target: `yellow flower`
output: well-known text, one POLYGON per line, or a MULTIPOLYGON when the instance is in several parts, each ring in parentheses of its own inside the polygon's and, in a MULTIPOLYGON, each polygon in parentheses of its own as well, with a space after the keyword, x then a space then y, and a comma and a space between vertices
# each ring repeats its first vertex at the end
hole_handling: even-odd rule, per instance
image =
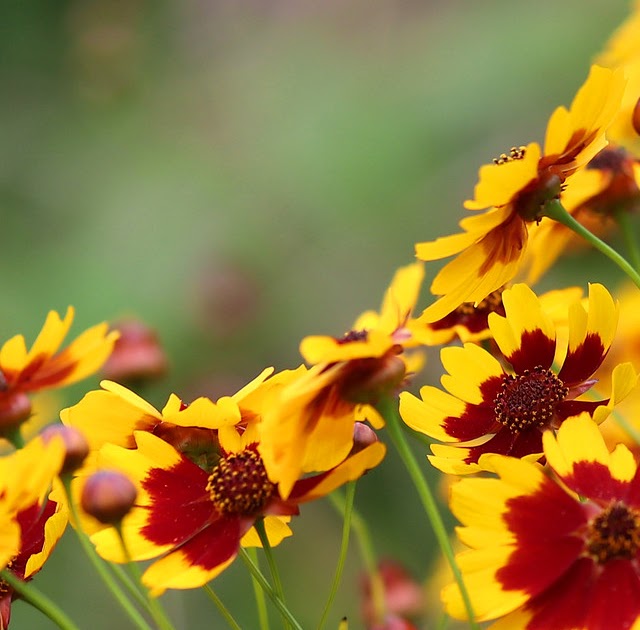
POLYGON ((526 248, 530 226, 544 217, 545 205, 559 197, 563 188, 571 183, 567 178, 586 165, 606 144, 605 131, 617 112, 624 88, 623 73, 594 66, 568 109, 560 107, 555 110, 548 123, 545 139, 544 154, 537 143, 512 148, 510 153, 481 168, 473 199, 466 202, 464 207, 474 211, 487 209, 484 213, 463 219, 460 224, 464 232, 415 245, 417 257, 428 262, 459 254, 437 274, 431 286, 431 292, 442 297, 423 312, 426 321, 439 321, 463 302, 478 303, 512 279, 520 268, 526 248))
POLYGON ((405 423, 412 428, 447 444, 433 444, 430 460, 433 465, 447 473, 466 474, 479 471, 478 462, 483 453, 497 453, 522 457, 537 457, 542 451, 542 432, 549 428, 557 428, 568 418, 587 410, 599 422, 603 421, 618 403, 636 387, 637 377, 631 365, 627 363, 616 366, 612 373, 611 396, 602 400, 588 400, 583 396, 595 383, 592 376, 602 363, 613 341, 617 320, 617 306, 604 287, 596 284, 590 286, 587 309, 578 301, 568 305, 568 346, 558 344, 555 324, 533 292, 526 285, 518 284, 503 293, 506 316, 489 315, 489 326, 501 354, 498 359, 476 344, 445 348, 441 352, 442 363, 449 373, 441 378, 444 389, 428 386, 421 388, 420 399, 405 391, 400 396, 400 412, 405 423))
MULTIPOLYGON (((549 430, 543 436, 544 455, 554 476, 546 475, 538 465, 511 457, 488 455, 484 457, 485 467, 495 472, 499 478, 465 478, 452 488, 451 509, 463 525, 457 528, 458 538, 471 549, 460 553, 457 560, 478 621, 499 620, 489 627, 493 630, 536 628, 632 629, 640 624, 640 573, 637 560, 640 553, 640 512, 638 467, 630 451, 621 445, 609 453, 597 426, 586 413, 564 422, 556 436, 549 430)), ((451 584, 441 591, 448 614, 459 619, 466 619, 466 612, 457 584, 451 584)))
POLYGON ((63 320, 55 311, 50 311, 42 328, 31 349, 27 350, 25 339, 22 335, 17 335, 6 341, 0 350, 0 420, 7 428, 12 422, 17 426, 30 415, 31 408, 27 393, 72 384, 97 371, 107 359, 112 350, 118 333, 108 331, 107 323, 99 324, 85 331, 70 343, 65 349, 60 351, 60 347, 73 321, 74 309, 69 307, 63 320))
POLYGON ((315 336, 305 338, 301 344, 301 352, 311 367, 281 390, 279 397, 265 414, 262 421, 260 452, 271 480, 278 483, 281 494, 286 497, 301 473, 327 470, 339 464, 352 450, 355 421, 368 420, 376 429, 384 425, 373 405, 385 396, 394 394, 412 367, 402 354, 404 348, 410 348, 421 343, 425 330, 411 317, 419 292, 424 272, 422 263, 414 263, 398 270, 387 291, 379 314, 369 310, 358 318, 352 330, 341 337, 315 336))

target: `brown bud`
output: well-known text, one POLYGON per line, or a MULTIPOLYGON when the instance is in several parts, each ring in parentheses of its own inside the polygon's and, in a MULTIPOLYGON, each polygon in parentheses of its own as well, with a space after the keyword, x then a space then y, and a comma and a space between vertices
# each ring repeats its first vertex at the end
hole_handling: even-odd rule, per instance
POLYGON ((60 436, 64 443, 66 454, 60 474, 71 473, 81 467, 89 452, 89 445, 83 434, 76 428, 59 424, 51 424, 41 431, 41 436, 46 443, 56 436, 60 436))
POLYGON ((350 453, 352 455, 363 450, 372 444, 378 441, 377 435, 371 427, 362 422, 356 422, 354 426, 353 441, 353 446, 350 453))
POLYGON ((131 480, 125 475, 117 471, 103 470, 95 473, 87 478, 81 494, 81 507, 88 514, 104 524, 114 525, 118 524, 134 505, 137 495, 137 489, 131 480))
POLYGON ((140 320, 130 319, 116 324, 114 328, 121 334, 114 345, 113 351, 103 367, 103 374, 107 379, 127 383, 145 381, 159 378, 165 374, 167 369, 167 358, 155 332, 140 320))
POLYGON ((640 100, 639 98, 634 107, 632 114, 632 125, 636 133, 640 136, 640 100))
POLYGON ((8 390, 4 392, 0 392, 0 435, 4 436, 10 434, 14 431, 19 428, 22 423, 29 419, 32 409, 30 398, 25 393, 8 390))
POLYGON ((396 349, 392 348, 383 356, 375 358, 367 358, 351 360, 345 364, 344 373, 341 384, 341 398, 353 403, 365 403, 374 404, 386 396, 391 395, 402 382, 406 375, 406 367, 404 362, 397 354, 396 349))

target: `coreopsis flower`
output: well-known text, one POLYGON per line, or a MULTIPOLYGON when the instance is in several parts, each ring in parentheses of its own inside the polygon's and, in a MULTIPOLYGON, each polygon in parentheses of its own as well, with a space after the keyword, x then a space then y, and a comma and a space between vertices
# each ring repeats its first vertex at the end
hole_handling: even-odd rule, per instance
MULTIPOLYGON (((258 536, 253 528, 256 521, 262 518, 271 544, 275 545, 291 533, 287 524, 293 514, 297 514, 299 504, 324 496, 345 482, 357 479, 367 470, 376 466, 384 456, 385 446, 377 442, 348 457, 334 469, 319 475, 298 480, 286 501, 279 493, 276 485, 270 481, 259 453, 258 423, 252 422, 243 427, 225 426, 218 431, 219 447, 218 461, 205 467, 199 466, 159 438, 148 432, 135 432, 136 449, 128 449, 108 444, 100 450, 100 465, 121 471, 135 483, 138 489, 136 504, 122 522, 122 531, 131 557, 135 560, 157 559, 144 573, 143 580, 156 596, 166 589, 188 589, 202 586, 223 571, 234 559, 242 546, 260 546, 258 536)), ((92 538, 100 554, 109 560, 124 561, 120 541, 111 528, 94 534, 92 538)))
POLYGON ((542 452, 542 432, 550 427, 556 429, 568 418, 587 410, 597 422, 602 422, 612 410, 636 385, 637 377, 630 363, 620 364, 613 369, 611 395, 600 401, 586 400, 584 394, 597 382, 591 378, 603 361, 613 341, 617 320, 617 307, 608 291, 600 284, 590 284, 587 309, 579 300, 568 306, 568 348, 556 341, 556 328, 533 291, 523 284, 517 284, 503 293, 506 316, 489 315, 489 327, 501 354, 499 359, 475 344, 445 348, 441 352, 441 360, 448 373, 440 379, 446 391, 428 385, 420 389, 421 400, 406 391, 400 395, 400 412, 405 423, 414 429, 449 445, 432 445, 431 464, 448 473, 464 474, 477 471, 479 457, 485 453, 509 454, 517 457, 536 456, 542 452))
POLYGON ((369 311, 359 317, 351 330, 341 337, 313 336, 305 338, 300 345, 301 354, 312 367, 282 389, 277 400, 264 414, 261 429, 260 451, 271 480, 279 484, 280 492, 286 497, 301 473, 329 470, 343 460, 353 446, 354 423, 358 420, 367 420, 376 428, 383 427, 383 421, 373 406, 385 396, 392 395, 413 368, 402 350, 419 345, 425 332, 411 316, 418 297, 424 271, 421 263, 413 263, 397 271, 385 295, 380 313, 369 311))
POLYGON ((29 417, 32 408, 27 393, 50 388, 65 386, 76 382, 97 371, 105 361, 111 352, 117 336, 115 332, 109 333, 107 324, 103 323, 90 328, 81 334, 60 352, 60 347, 73 321, 74 309, 69 307, 63 320, 55 311, 50 311, 42 328, 32 347, 28 351, 23 335, 17 335, 5 342, 0 351, 0 423, 8 429, 16 426, 29 417))
MULTIPOLYGON (((43 566, 66 528, 68 515, 59 487, 51 491, 52 486, 64 463, 65 451, 63 440, 58 437, 46 441, 37 436, 22 449, 0 459, 0 568, 7 569, 23 580, 30 580, 43 566)), ((0 580, 0 627, 5 628, 9 625, 12 601, 18 596, 8 584, 0 580)))
MULTIPOLYGON (((622 444, 609 453, 597 425, 585 414, 565 421, 556 435, 548 430, 543 437, 544 454, 552 474, 546 475, 542 468, 530 462, 497 455, 486 455, 487 467, 497 472, 498 478, 465 478, 453 487, 450 508, 463 525, 456 530, 460 540, 472 549, 458 555, 457 559, 478 621, 498 619, 491 629, 571 630, 575 628, 629 630, 640 625, 640 477, 637 464, 629 450, 622 444)), ((466 613, 457 585, 450 585, 441 592, 447 612, 455 618, 466 619, 466 613)))
POLYGON ((550 118, 546 132, 544 150, 535 142, 515 148, 481 168, 473 199, 464 204, 469 211, 487 210, 482 214, 466 218, 459 223, 464 232, 415 245, 417 257, 428 262, 459 254, 437 274, 431 286, 432 294, 443 296, 426 309, 422 316, 428 321, 439 321, 463 302, 479 302, 511 280, 519 270, 526 249, 529 227, 543 217, 547 204, 559 198, 563 188, 570 185, 570 176, 583 167, 606 145, 605 131, 617 113, 625 83, 622 72, 593 66, 585 83, 578 92, 569 109, 558 107, 550 118))

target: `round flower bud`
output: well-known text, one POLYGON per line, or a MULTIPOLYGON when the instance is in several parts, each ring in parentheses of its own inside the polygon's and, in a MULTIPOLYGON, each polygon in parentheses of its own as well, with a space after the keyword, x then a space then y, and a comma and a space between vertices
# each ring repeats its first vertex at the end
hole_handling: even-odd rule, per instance
POLYGON ((76 428, 59 424, 51 424, 40 433, 45 443, 57 436, 62 438, 65 448, 65 457, 60 474, 71 473, 81 467, 89 452, 89 445, 83 434, 76 428))
POLYGON ((148 381, 162 377, 167 372, 167 358, 155 332, 141 321, 134 319, 129 319, 116 324, 114 328, 120 333, 111 354, 103 367, 103 374, 106 378, 117 382, 136 383, 148 381))
POLYGON ((353 446, 350 453, 352 455, 363 450, 372 444, 378 441, 377 433, 368 425, 362 422, 356 422, 354 426, 353 439, 353 446))
POLYGON ((125 475, 119 472, 110 470, 101 470, 87 478, 81 494, 81 507, 88 514, 104 524, 113 525, 118 524, 134 505, 137 495, 137 489, 131 480, 125 475))
POLYGON ((7 436, 11 434, 23 424, 31 415, 32 408, 30 399, 25 393, 12 391, 3 392, 0 386, 0 436, 7 436))

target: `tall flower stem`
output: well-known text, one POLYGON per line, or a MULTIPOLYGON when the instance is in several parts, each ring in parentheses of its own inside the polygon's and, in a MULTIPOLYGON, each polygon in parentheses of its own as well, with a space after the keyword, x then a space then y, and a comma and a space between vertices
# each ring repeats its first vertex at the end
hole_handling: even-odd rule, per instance
POLYGON ((275 593, 273 589, 256 564, 252 560, 243 548, 240 552, 240 557, 262 589, 272 601, 282 616, 291 626, 295 630, 302 630, 302 627, 279 597, 275 593))
POLYGON ((417 491, 424 509, 429 520, 439 545, 449 564, 461 594, 471 627, 477 630, 479 627, 476 622, 472 604, 460 570, 457 564, 447 531, 445 527, 434 497, 421 469, 405 438, 397 408, 397 400, 386 398, 376 407, 385 420, 390 438, 404 463, 417 491))
MULTIPOLYGON (((384 588, 384 584, 378 567, 376 555, 367 523, 357 510, 353 507, 351 517, 351 528, 355 536, 368 577, 371 590, 371 596, 375 620, 381 624, 385 616, 386 608, 384 588)), ((340 514, 344 515, 346 508, 346 500, 339 494, 335 492, 328 495, 330 502, 340 514)))
POLYGON ((228 626, 233 630, 241 630, 241 626, 236 621, 222 601, 211 587, 207 584, 202 587, 203 589, 215 605, 218 610, 227 623, 228 626))
POLYGON ((615 211, 614 215, 622 233, 627 251, 630 259, 636 271, 640 271, 640 248, 637 241, 633 227, 630 220, 629 214, 626 210, 622 210, 615 211))
POLYGON ((629 262, 616 251, 597 237, 571 216, 562 205, 559 200, 554 200, 545 206, 544 215, 564 225, 580 236, 595 248, 606 256, 613 262, 640 288, 640 275, 629 262))
POLYGON ((105 584, 121 607, 129 617, 138 630, 152 630, 141 614, 127 597, 120 587, 114 580, 112 575, 107 568, 106 563, 99 557, 87 535, 82 531, 77 507, 72 497, 71 486, 71 477, 65 476, 63 480, 71 513, 76 526, 75 531, 78 539, 86 555, 105 584))
POLYGON ((320 630, 324 627, 339 587, 345 564, 348 550, 353 506, 355 494, 356 482, 352 481, 346 485, 346 492, 343 515, 343 526, 340 550, 336 569, 327 600, 321 617, 317 627, 320 630))
POLYGON ((153 619, 160 630, 174 630, 174 627, 159 601, 155 597, 151 596, 148 589, 144 586, 139 566, 132 560, 124 538, 121 526, 115 526, 130 573, 139 590, 143 595, 146 601, 145 606, 153 619))
POLYGON ((23 600, 41 612, 53 622, 62 630, 80 630, 78 626, 51 600, 33 586, 21 580, 9 570, 4 570, 0 572, 0 579, 8 584, 14 591, 20 595, 23 600))
POLYGON ((284 603, 285 602, 282 584, 277 565, 274 558, 273 551, 264 524, 264 519, 257 519, 254 525, 260 539, 262 546, 273 581, 275 595, 284 603))
MULTIPOLYGON (((270 626, 266 602, 265 592, 262 588, 258 580, 253 575, 251 576, 258 614, 260 630, 269 630, 270 626)), ((250 548, 246 550, 247 556, 251 559, 255 566, 259 568, 257 550, 254 548, 250 548)))

